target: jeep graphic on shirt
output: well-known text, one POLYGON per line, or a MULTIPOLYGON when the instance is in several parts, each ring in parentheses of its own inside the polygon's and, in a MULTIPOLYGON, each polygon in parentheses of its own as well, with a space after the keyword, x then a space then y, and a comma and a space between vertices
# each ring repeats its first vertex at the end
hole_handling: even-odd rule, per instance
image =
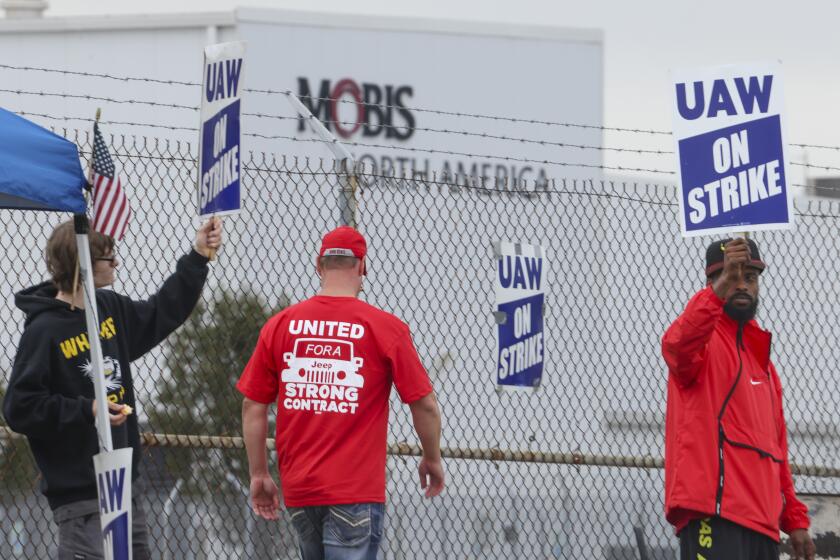
POLYGON ((334 412, 342 414, 355 414, 358 406, 358 390, 364 386, 364 377, 358 373, 363 364, 363 358, 354 355, 354 342, 343 340, 315 338, 300 338, 295 340, 293 352, 283 352, 283 359, 287 366, 281 373, 281 380, 285 385, 284 407, 291 410, 313 411, 318 414, 325 412, 334 412))

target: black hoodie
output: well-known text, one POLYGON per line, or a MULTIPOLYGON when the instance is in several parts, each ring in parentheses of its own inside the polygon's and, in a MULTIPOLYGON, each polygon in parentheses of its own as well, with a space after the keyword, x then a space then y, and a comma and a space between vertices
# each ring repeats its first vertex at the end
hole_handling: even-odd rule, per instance
MULTIPOLYGON (((57 290, 49 281, 16 293, 15 304, 27 314, 3 405, 3 413, 10 428, 26 436, 42 475, 41 490, 46 496, 52 509, 77 501, 98 498, 92 457, 100 451, 92 408, 94 388, 90 371, 90 355, 84 311, 55 298, 57 290)), ((146 301, 138 302, 109 290, 97 290, 96 295, 107 390, 111 401, 136 407, 130 363, 148 352, 185 321, 198 302, 207 274, 207 259, 192 250, 179 260, 174 274, 167 279, 158 293, 146 301)), ((136 480, 141 453, 137 416, 132 413, 124 424, 112 428, 113 448, 133 447, 133 475, 136 480)))

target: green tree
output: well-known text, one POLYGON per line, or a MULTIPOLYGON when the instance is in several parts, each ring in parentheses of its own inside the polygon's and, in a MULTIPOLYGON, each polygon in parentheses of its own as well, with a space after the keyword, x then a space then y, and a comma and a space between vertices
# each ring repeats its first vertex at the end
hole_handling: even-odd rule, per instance
MULTIPOLYGON (((200 303, 189 319, 169 340, 165 348, 165 358, 169 374, 160 386, 157 400, 149 415, 149 424, 152 431, 173 434, 225 436, 241 436, 241 395, 234 387, 255 346, 261 328, 268 318, 288 304, 285 298, 276 309, 271 309, 258 295, 221 290, 208 307, 200 303)), ((167 452, 167 466, 173 476, 184 479, 192 491, 202 491, 216 484, 224 484, 220 477, 227 473, 233 473, 248 487, 247 460, 244 450, 184 449, 177 448, 167 452), (207 480, 201 472, 212 473, 213 480, 207 480)))
MULTIPOLYGON (((289 304, 285 297, 274 310, 255 294, 220 290, 207 307, 201 303, 183 326, 168 339, 164 352, 168 374, 160 383, 158 396, 148 415, 149 427, 153 432, 185 435, 240 436, 242 395, 234 387, 255 347, 261 328, 268 318, 289 304)), ((244 449, 208 449, 193 447, 164 448, 163 453, 167 470, 172 477, 182 481, 180 493, 189 495, 194 504, 216 504, 217 511, 239 516, 239 508, 246 507, 249 484, 247 457, 244 449)), ((279 558, 294 549, 293 539, 287 528, 251 518, 252 531, 242 532, 240 523, 213 522, 213 533, 206 537, 212 540, 218 538, 234 543, 241 542, 252 558, 279 558)), ((269 434, 273 438, 274 413, 270 413, 269 434)))

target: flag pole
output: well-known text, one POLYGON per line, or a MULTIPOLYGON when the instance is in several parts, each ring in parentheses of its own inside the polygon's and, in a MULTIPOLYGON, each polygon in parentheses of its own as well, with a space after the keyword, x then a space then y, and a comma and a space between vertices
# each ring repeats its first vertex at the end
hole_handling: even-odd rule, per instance
MULTIPOLYGON (((73 283, 73 287, 72 291, 73 301, 71 305, 71 310, 75 309, 75 300, 78 289, 79 269, 79 253, 77 253, 73 283)), ((85 201, 88 202, 90 197, 89 194, 92 187, 92 171, 93 151, 88 159, 87 164, 87 181, 89 186, 87 191, 84 193, 85 201)), ((95 122, 98 123, 101 115, 101 108, 97 108, 95 122)))
MULTIPOLYGON (((104 558, 132 560, 132 480, 133 448, 129 446, 114 451, 110 422, 109 403, 104 372, 104 362, 100 338, 100 328, 88 234, 91 226, 87 213, 74 215, 74 220, 80 268, 80 278, 82 282, 84 295, 84 306, 91 360, 91 367, 96 403, 96 426, 99 437, 100 452, 92 457, 99 499, 99 513, 104 558)), ((88 163, 88 182, 91 183, 95 155, 96 127, 91 157, 88 163)), ((96 124, 100 120, 101 110, 97 109, 96 124)))
MULTIPOLYGON (((74 299, 77 288, 77 282, 81 279, 84 298, 84 306, 91 359, 91 367, 96 403, 96 424, 101 451, 112 451, 113 447, 107 402, 108 398, 104 373, 104 363, 99 336, 99 325, 95 291, 92 272, 93 272, 88 235, 90 224, 87 214, 74 214, 74 226, 77 244, 77 268, 79 273, 74 280, 74 299)), ((93 147, 87 168, 89 184, 92 176, 93 147)), ((98 108, 96 114, 96 122, 99 122, 102 110, 98 108)))
POLYGON ((84 214, 75 214, 74 219, 80 274, 84 297, 84 307, 87 330, 87 336, 90 349, 91 368, 94 387, 96 414, 96 426, 99 437, 100 451, 108 452, 113 450, 108 408, 108 398, 104 373, 104 361, 99 336, 99 324, 95 290, 93 282, 92 267, 88 236, 89 228, 88 216, 84 214))

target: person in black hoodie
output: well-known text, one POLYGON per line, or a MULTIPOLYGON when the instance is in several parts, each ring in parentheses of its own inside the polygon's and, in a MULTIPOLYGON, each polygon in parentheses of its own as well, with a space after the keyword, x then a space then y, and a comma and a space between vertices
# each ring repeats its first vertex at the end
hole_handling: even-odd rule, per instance
MULTIPOLYGON (((100 449, 94 420, 96 412, 89 345, 84 312, 84 293, 77 279, 77 249, 72 220, 58 225, 47 242, 46 261, 52 279, 15 294, 16 305, 27 314, 2 410, 10 429, 26 436, 41 474, 41 490, 47 498, 59 530, 58 560, 103 558, 97 491, 92 458, 100 449)), ((110 421, 114 448, 133 447, 133 480, 137 479, 141 451, 137 416, 129 412, 135 407, 134 384, 130 364, 160 343, 187 319, 200 297, 207 275, 209 254, 222 244, 221 221, 212 218, 197 231, 192 251, 180 258, 175 271, 155 295, 145 301, 137 301, 103 288, 113 284, 118 263, 113 238, 91 231, 89 237, 107 390, 110 421)), ((136 498, 133 502, 133 556, 135 560, 151 558, 144 513, 136 498)))

